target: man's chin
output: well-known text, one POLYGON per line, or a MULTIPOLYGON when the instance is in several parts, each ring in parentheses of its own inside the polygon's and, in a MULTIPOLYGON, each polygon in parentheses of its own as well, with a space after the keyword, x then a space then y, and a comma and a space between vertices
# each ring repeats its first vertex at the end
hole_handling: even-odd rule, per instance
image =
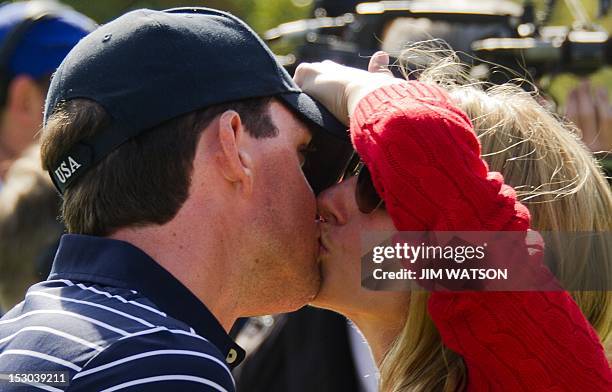
POLYGON ((311 272, 310 277, 307 282, 302 282, 305 284, 292 288, 292 301, 288 304, 288 309, 282 311, 284 312, 288 312, 297 310, 311 303, 318 295, 320 291, 322 282, 319 266, 317 264, 316 270, 311 272))
POLYGON ((262 315, 282 313, 292 312, 298 310, 303 307, 310 304, 313 299, 316 298, 317 292, 313 291, 314 290, 308 291, 304 290, 299 292, 293 292, 290 298, 284 293, 280 296, 274 299, 271 298, 265 301, 265 303, 258 307, 256 312, 251 311, 253 316, 256 315, 262 315))

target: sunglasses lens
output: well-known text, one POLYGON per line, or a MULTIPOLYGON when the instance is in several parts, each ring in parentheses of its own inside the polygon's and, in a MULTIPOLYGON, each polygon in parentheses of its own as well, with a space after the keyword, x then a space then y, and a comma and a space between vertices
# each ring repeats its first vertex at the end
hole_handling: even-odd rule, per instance
POLYGON ((363 213, 370 213, 372 212, 382 205, 382 200, 376 190, 372 181, 370 173, 365 164, 360 171, 357 179, 356 194, 356 199, 359 210, 363 213))

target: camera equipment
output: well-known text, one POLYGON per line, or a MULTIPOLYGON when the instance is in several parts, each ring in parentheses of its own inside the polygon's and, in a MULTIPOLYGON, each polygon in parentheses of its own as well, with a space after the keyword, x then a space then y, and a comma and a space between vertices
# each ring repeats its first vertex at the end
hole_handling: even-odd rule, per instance
MULTIPOLYGON (((273 46, 295 47, 291 53, 280 57, 281 62, 291 70, 300 62, 309 62, 330 59, 347 65, 366 69, 370 54, 381 49, 388 49, 392 55, 398 54, 407 43, 430 38, 443 38, 456 50, 472 54, 470 43, 476 40, 491 37, 515 37, 516 28, 522 21, 523 7, 509 1, 456 1, 444 3, 429 0, 421 1, 384 1, 364 3, 357 3, 353 12, 333 17, 325 16, 285 23, 264 33, 264 38, 273 46)), ((323 8, 317 8, 314 12, 323 15, 327 13, 323 8)))
MULTIPOLYGON (((536 80, 543 75, 564 72, 583 74, 591 73, 612 62, 612 44, 608 33, 591 21, 578 0, 564 0, 575 21, 571 27, 547 25, 557 1, 545 0, 543 10, 537 10, 533 2, 528 0, 522 5, 504 0, 441 1, 437 0, 386 1, 370 2, 320 0, 315 3, 314 18, 285 23, 266 32, 263 36, 273 48, 292 49, 277 59, 292 73, 299 62, 314 62, 329 59, 345 65, 365 69, 372 54, 381 49, 398 56, 408 44, 434 38, 444 40, 473 71, 473 75, 493 83, 503 83, 517 75, 536 80), (515 72, 493 72, 489 63, 498 64, 515 72)), ((337 152, 334 146, 320 146, 326 141, 316 140, 320 145, 317 156, 308 155, 308 174, 311 180, 320 190, 341 178, 341 168, 349 155, 346 150, 337 152), (336 161, 337 165, 331 170, 329 161, 336 161)), ((600 0, 598 16, 606 15, 610 6, 610 0, 600 0)), ((392 67, 392 71, 400 76, 397 67, 392 67)), ((528 83, 523 88, 531 88, 528 83)))
MULTIPOLYGON (((548 0, 546 4, 547 8, 542 20, 531 19, 517 27, 517 37, 511 38, 490 38, 472 42, 472 50, 481 58, 506 65, 516 64, 518 59, 520 65, 536 78, 548 73, 569 72, 582 75, 591 73, 612 62, 612 52, 609 34, 599 26, 593 23, 578 0, 566 0, 565 3, 573 16, 574 20, 572 27, 558 26, 543 26, 548 20, 556 1, 548 0)), ((600 1, 599 16, 605 15, 609 7, 609 1, 600 1)))
POLYGON ((574 31, 557 27, 540 29, 540 37, 510 38, 490 38, 473 42, 472 48, 479 57, 501 64, 511 66, 518 59, 525 64, 526 69, 535 77, 548 73, 569 72, 577 74, 588 74, 598 70, 603 66, 612 64, 612 44, 608 33, 604 31, 574 31))
MULTIPOLYGON (((452 4, 443 6, 435 1, 386 1, 375 3, 360 3, 353 1, 334 2, 330 1, 318 1, 315 7, 315 18, 295 21, 283 24, 266 32, 264 38, 274 47, 295 47, 290 53, 276 58, 292 73, 299 62, 310 62, 330 59, 343 64, 366 69, 371 54, 380 49, 380 39, 388 31, 401 36, 404 26, 412 27, 416 21, 417 30, 413 40, 423 40, 423 29, 429 29, 429 34, 433 36, 446 32, 445 38, 466 50, 471 50, 465 44, 479 38, 512 36, 513 27, 520 22, 521 7, 506 1, 498 2, 486 9, 481 10, 462 2, 462 6, 452 4), (422 27, 423 21, 434 19, 435 25, 422 27), (394 21, 401 17, 406 19, 391 27, 394 21), (355 12, 342 13, 349 10, 355 12)), ((314 152, 308 154, 303 171, 316 194, 341 180, 356 162, 351 144, 323 134, 315 133, 313 139, 314 152)))
MULTIPOLYGON (((532 1, 528 0, 522 6, 514 2, 485 0, 443 2, 432 0, 360 2, 343 1, 337 4, 330 1, 321 0, 316 2, 314 14, 318 17, 285 23, 265 33, 264 38, 273 46, 295 47, 291 53, 278 58, 291 70, 300 62, 309 62, 330 59, 351 66, 366 68, 369 56, 378 50, 387 50, 392 56, 399 54, 407 44, 432 38, 444 39, 459 55, 461 60, 470 65, 492 62, 503 65, 522 73, 526 70, 538 77, 548 73, 567 72, 583 74, 592 72, 612 62, 612 51, 608 33, 592 22, 578 0, 564 0, 576 21, 571 28, 563 26, 544 26, 549 20, 556 0, 545 0, 544 11, 537 11, 532 1), (349 11, 351 3, 355 5, 353 11, 341 14, 343 10, 349 11)), ((601 0, 599 4, 599 16, 605 15, 609 10, 610 0, 601 0)))

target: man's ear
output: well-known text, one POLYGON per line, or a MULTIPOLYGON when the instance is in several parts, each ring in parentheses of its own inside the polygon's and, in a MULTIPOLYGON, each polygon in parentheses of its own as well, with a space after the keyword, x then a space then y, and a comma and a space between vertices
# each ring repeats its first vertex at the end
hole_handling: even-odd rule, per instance
POLYGON ((42 121, 42 115, 44 103, 44 96, 43 92, 34 79, 26 75, 17 75, 11 81, 8 88, 6 102, 6 110, 10 112, 12 117, 21 123, 22 126, 31 127, 38 127, 42 121))
POLYGON ((241 188, 243 193, 250 194, 253 188, 253 163, 250 155, 247 149, 247 139, 249 137, 238 113, 232 110, 228 110, 222 114, 219 118, 218 140, 221 147, 217 156, 217 161, 221 168, 224 178, 241 188))

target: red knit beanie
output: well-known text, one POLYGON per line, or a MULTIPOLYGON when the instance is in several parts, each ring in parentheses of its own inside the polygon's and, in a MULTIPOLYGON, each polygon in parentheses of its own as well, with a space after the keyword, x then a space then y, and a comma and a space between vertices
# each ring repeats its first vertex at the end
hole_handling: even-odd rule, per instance
POLYGON ((466 114, 453 104, 447 93, 439 87, 414 81, 379 88, 361 100, 351 120, 351 137, 356 150, 371 172, 375 187, 384 200, 388 211, 397 229, 403 231, 460 231, 484 230, 491 231, 523 231, 529 228, 529 212, 516 198, 514 190, 503 183, 502 174, 488 171, 487 164, 480 158, 480 146, 471 123, 466 114))

